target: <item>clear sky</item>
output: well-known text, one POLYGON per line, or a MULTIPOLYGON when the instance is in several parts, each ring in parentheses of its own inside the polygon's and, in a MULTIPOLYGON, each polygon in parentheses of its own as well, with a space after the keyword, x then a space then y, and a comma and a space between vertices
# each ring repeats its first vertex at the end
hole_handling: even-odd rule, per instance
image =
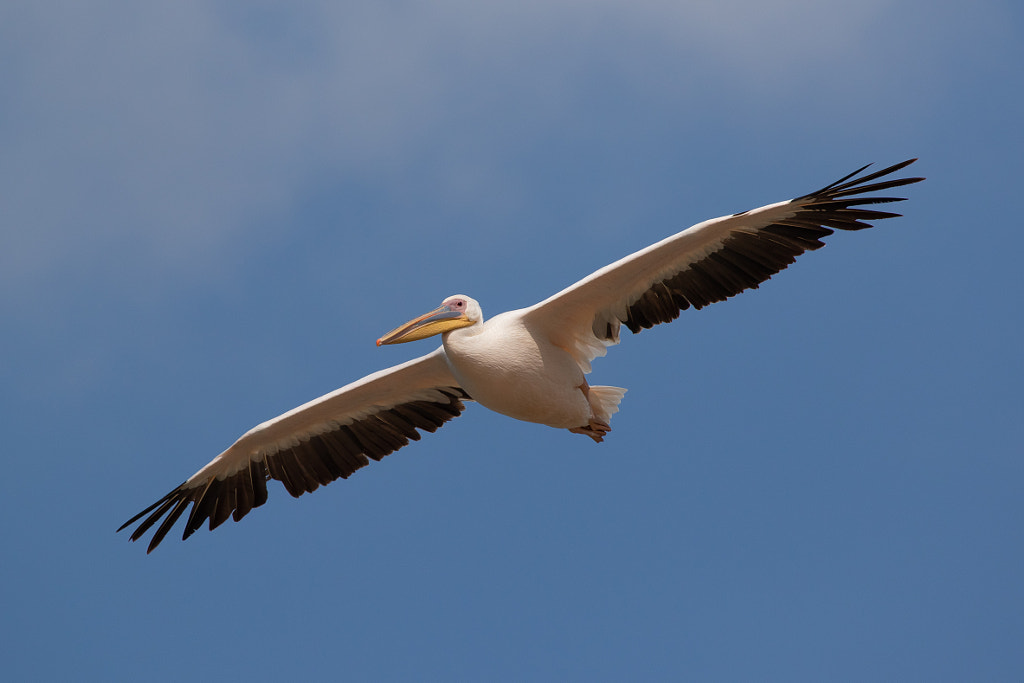
POLYGON ((9 680, 420 680, 424 681, 629 680, 1020 680, 1024 674, 1023 226, 1019 207, 1024 166, 1024 13, 1016 0, 812 2, 801 0, 458 2, 374 2, 5 3, 0 9, 0 396, 5 443, 0 491, 0 643, 9 680), (623 341, 596 365, 590 382, 629 388, 606 443, 494 415, 476 404, 439 431, 352 476, 295 501, 274 481, 269 502, 245 519, 179 542, 180 530, 151 555, 113 530, 194 472, 251 426, 363 375, 432 350, 436 341, 376 349, 377 336, 458 291, 479 299, 487 315, 532 304, 610 262, 701 220, 801 195, 868 163, 889 164, 914 156, 927 182, 904 189, 903 217, 831 241, 762 287, 623 341))

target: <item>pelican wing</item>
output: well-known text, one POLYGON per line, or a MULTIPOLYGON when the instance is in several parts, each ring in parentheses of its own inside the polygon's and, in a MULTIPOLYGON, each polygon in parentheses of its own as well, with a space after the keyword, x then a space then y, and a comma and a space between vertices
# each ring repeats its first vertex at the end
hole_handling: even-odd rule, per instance
POLYGON ((618 343, 620 323, 634 332, 676 319, 681 311, 691 307, 698 309, 757 286, 792 263, 799 254, 825 246, 821 239, 837 230, 857 230, 873 226, 866 222, 900 216, 897 214, 858 207, 904 200, 896 197, 863 196, 872 193, 918 182, 924 178, 881 179, 913 163, 914 159, 857 178, 867 166, 813 193, 730 216, 704 221, 601 269, 542 302, 523 311, 524 321, 547 331, 553 343, 571 352, 586 372, 592 359, 605 354, 607 346, 618 343))
POLYGON ((292 496, 297 497, 341 477, 346 478, 360 468, 420 438, 417 429, 432 432, 461 413, 468 395, 461 389, 449 369, 442 348, 430 354, 368 376, 253 428, 181 485, 125 523, 118 532, 142 519, 130 537, 133 542, 163 518, 146 551, 151 553, 192 503, 183 534, 185 540, 208 519, 211 531, 231 516, 236 521, 267 501, 267 480, 279 479, 292 496))

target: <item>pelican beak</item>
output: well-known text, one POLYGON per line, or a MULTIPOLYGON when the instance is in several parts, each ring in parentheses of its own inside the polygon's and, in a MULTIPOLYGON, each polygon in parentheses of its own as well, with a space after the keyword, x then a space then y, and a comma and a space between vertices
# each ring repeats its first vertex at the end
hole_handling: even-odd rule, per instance
POLYGON ((475 324, 462 311, 458 311, 445 304, 402 325, 379 338, 376 343, 379 346, 389 344, 403 343, 422 339, 463 327, 475 324))

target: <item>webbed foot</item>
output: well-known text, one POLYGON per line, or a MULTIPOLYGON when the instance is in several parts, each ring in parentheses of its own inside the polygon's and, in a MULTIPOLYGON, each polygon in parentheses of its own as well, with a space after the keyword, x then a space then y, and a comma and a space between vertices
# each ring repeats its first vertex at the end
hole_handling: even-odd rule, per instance
POLYGON ((581 434, 588 436, 598 443, 602 442, 605 435, 611 431, 610 425, 596 420, 591 420, 588 425, 569 429, 570 433, 581 434))

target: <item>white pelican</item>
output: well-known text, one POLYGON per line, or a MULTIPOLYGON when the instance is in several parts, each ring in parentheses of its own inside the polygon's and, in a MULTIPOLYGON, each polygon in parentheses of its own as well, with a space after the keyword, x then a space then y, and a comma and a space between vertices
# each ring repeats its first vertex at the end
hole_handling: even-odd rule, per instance
POLYGON ((859 177, 868 165, 819 190, 795 199, 700 223, 609 265, 534 306, 501 314, 485 321, 479 303, 465 295, 449 296, 435 309, 383 335, 376 344, 402 343, 441 334, 442 347, 424 356, 368 376, 255 427, 175 489, 121 526, 119 531, 143 519, 130 537, 134 542, 162 518, 146 552, 156 548, 191 503, 182 539, 187 538, 208 519, 211 531, 230 517, 237 521, 267 500, 267 480, 277 478, 294 498, 353 472, 421 437, 416 429, 432 432, 462 412, 469 399, 506 416, 585 434, 600 443, 626 389, 587 385, 592 360, 618 342, 621 323, 634 332, 676 319, 681 311, 721 301, 772 277, 805 251, 823 247, 821 239, 837 229, 854 231, 872 226, 866 222, 900 215, 858 207, 904 199, 863 195, 923 181, 923 177, 877 180, 913 163, 914 159, 859 177))

